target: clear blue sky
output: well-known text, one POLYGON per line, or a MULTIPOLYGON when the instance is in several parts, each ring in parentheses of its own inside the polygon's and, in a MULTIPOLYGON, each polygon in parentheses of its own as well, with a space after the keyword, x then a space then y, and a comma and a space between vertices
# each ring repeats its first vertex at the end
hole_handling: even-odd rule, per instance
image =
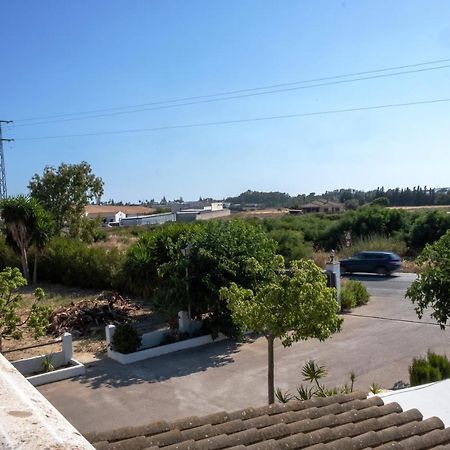
MULTIPOLYGON (((52 0, 0 2, 2 63, 0 74, 0 119, 22 119, 118 107, 228 91, 450 58, 450 3, 446 0, 357 0, 335 1, 197 0, 103 0, 52 0)), ((204 127, 134 133, 26 141, 22 138, 87 133, 261 117, 444 98, 450 98, 450 67, 440 70, 229 100, 112 116, 4 129, 4 137, 16 137, 16 143, 5 145, 9 194, 26 193, 29 179, 47 165, 88 161, 105 182, 105 199, 136 201, 141 199, 217 197, 235 195, 246 189, 284 191, 293 195, 349 187, 368 190, 383 185, 387 187, 420 185, 450 186, 450 103, 204 127)))

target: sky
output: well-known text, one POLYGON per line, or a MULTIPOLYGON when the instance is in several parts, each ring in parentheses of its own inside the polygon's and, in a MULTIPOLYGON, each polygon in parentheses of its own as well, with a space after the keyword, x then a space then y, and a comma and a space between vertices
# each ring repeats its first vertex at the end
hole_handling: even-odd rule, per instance
POLYGON ((450 97, 450 63, 450 3, 446 0, 280 0, 77 0, 23 0, 14 2, 0 0, 2 57, 0 76, 0 120, 14 120, 13 125, 3 125, 3 137, 16 139, 4 145, 9 196, 27 192, 28 181, 47 166, 87 161, 106 184, 103 200, 129 201, 208 197, 221 198, 252 190, 287 192, 292 195, 344 188, 369 190, 378 187, 449 186, 450 101, 407 106, 300 116, 304 114, 443 99, 450 97), (377 78, 335 83, 365 76, 356 76, 311 83, 291 83, 448 59, 443 62, 376 73, 377 78), (297 117, 247 121, 291 114, 297 117), (247 90, 228 97, 212 94, 247 90), (259 91, 255 88, 285 84, 289 85, 259 91), (378 75, 409 71, 409 73, 386 77, 378 75), (410 72, 425 67, 433 70, 410 72), (202 125, 175 128, 180 125, 202 125))

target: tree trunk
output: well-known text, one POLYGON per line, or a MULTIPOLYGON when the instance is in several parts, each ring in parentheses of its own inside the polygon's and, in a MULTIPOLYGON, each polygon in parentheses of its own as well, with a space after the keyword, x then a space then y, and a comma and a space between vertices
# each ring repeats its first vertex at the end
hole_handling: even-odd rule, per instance
POLYGON ((274 340, 274 336, 270 334, 266 336, 268 344, 268 401, 269 405, 275 403, 274 392, 274 340))
POLYGON ((33 284, 36 284, 37 282, 37 275, 38 257, 38 252, 36 248, 36 250, 34 259, 33 276, 33 284))
POLYGON ((21 262, 22 266, 23 274, 28 283, 30 282, 30 276, 29 272, 27 255, 26 250, 23 246, 20 247, 21 253, 21 262))

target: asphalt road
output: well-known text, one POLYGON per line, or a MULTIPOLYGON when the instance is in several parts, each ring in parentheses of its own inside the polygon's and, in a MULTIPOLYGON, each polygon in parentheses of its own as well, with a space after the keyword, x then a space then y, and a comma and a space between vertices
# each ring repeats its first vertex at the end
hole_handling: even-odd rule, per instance
MULTIPOLYGON (((266 403, 266 338, 259 338, 254 341, 238 346, 228 340, 126 366, 106 359, 88 366, 86 377, 41 386, 39 390, 82 432, 113 429, 123 426, 140 425, 154 421, 196 415, 260 405, 266 403)), ((342 332, 323 343, 314 340, 298 343, 285 350, 278 341, 275 352, 275 384, 281 388, 294 390, 301 383, 300 370, 305 361, 313 359, 327 366, 329 373, 327 380, 329 385, 344 384, 352 370, 357 374, 356 389, 366 390, 373 381, 388 389, 398 380, 408 380, 408 367, 413 357, 425 353, 429 348, 442 353, 448 352, 449 330, 441 331, 429 317, 419 321, 410 302, 404 299, 405 291, 414 278, 414 274, 400 274, 390 278, 374 276, 353 276, 364 282, 372 296, 369 304, 354 310, 353 315, 346 315, 342 332)))

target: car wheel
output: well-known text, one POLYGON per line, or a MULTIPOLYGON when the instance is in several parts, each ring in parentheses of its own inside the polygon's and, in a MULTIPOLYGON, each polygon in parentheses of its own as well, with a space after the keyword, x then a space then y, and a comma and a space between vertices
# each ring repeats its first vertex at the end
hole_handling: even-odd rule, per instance
POLYGON ((387 276, 389 273, 385 267, 381 267, 381 266, 377 268, 376 271, 377 274, 383 276, 387 276))

